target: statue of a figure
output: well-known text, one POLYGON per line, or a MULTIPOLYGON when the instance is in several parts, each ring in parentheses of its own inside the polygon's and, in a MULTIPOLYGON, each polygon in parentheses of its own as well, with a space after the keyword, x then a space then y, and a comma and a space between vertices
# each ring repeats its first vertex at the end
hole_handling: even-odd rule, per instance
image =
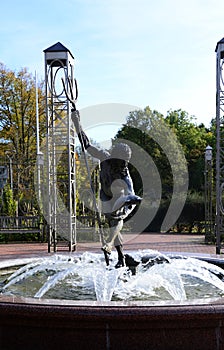
POLYGON ((141 202, 141 198, 135 195, 133 184, 128 167, 128 163, 131 157, 131 149, 126 143, 118 143, 113 146, 111 152, 100 149, 90 144, 90 142, 87 136, 82 129, 79 122, 79 114, 77 110, 75 113, 72 113, 72 119, 75 125, 76 129, 82 148, 86 150, 92 156, 100 160, 100 184, 101 182, 100 198, 102 202, 102 210, 109 224, 110 232, 109 242, 105 244, 102 248, 105 254, 110 254, 114 245, 118 254, 118 261, 115 267, 117 268, 125 266, 125 258, 123 253, 122 244, 123 240, 122 239, 121 231, 124 219, 128 217, 137 204, 141 202))

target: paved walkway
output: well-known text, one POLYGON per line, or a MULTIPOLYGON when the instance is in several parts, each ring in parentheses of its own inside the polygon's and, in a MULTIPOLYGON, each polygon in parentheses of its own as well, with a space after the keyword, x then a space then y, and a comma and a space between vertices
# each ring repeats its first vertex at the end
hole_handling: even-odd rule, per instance
MULTIPOLYGON (((169 252, 182 253, 197 255, 208 255, 214 257, 216 256, 216 249, 215 245, 208 245, 204 243, 204 235, 192 234, 171 234, 167 233, 163 234, 159 233, 143 233, 138 235, 132 234, 124 234, 124 250, 129 251, 141 249, 150 249, 157 250, 164 253, 169 252)), ((7 259, 32 256, 43 256, 48 254, 48 248, 46 243, 26 243, 20 244, 16 243, 14 244, 0 244, 0 261, 7 259)), ((85 251, 100 252, 101 245, 98 241, 93 243, 79 243, 78 242, 76 252, 72 253, 74 254, 85 251)), ((58 247, 58 253, 67 253, 68 249, 58 247)), ((224 254, 218 257, 224 259, 224 254)))

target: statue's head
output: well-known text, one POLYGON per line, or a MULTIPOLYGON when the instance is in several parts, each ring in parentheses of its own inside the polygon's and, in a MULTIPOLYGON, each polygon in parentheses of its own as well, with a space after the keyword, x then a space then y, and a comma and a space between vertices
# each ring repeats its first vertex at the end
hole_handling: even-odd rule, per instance
POLYGON ((127 144, 123 143, 116 143, 113 147, 111 153, 111 157, 114 158, 121 159, 127 161, 129 161, 131 157, 132 152, 130 147, 127 144))

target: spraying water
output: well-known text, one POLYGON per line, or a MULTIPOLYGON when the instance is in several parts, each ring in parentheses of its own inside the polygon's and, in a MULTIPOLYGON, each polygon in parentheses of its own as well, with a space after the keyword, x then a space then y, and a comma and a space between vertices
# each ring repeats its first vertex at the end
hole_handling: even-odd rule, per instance
MULTIPOLYGON (((0 286, 2 295, 21 295, 26 297, 63 299, 78 300, 95 300, 100 301, 123 300, 184 300, 200 298, 204 298, 219 297, 224 295, 224 270, 212 264, 192 258, 186 258, 182 256, 167 256, 156 251, 148 250, 143 250, 131 253, 131 258, 135 263, 135 269, 133 274, 132 266, 128 266, 118 269, 111 267, 115 264, 116 258, 114 253, 111 254, 111 261, 110 268, 106 268, 104 260, 101 255, 87 252, 80 255, 55 255, 37 260, 30 259, 24 266, 24 261, 16 260, 15 263, 16 267, 14 273, 6 274, 0 263, 0 286)), ((127 256, 125 261, 128 263, 127 256)))

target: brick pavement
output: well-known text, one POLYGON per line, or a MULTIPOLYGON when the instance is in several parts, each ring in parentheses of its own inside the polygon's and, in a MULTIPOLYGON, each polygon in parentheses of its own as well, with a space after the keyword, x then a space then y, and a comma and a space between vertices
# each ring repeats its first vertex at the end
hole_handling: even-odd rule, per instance
POLYGON ((142 234, 138 236, 132 240, 128 241, 125 245, 126 249, 133 249, 132 246, 135 246, 136 249, 149 249, 158 250, 164 252, 186 252, 200 254, 209 254, 213 255, 216 253, 216 249, 215 245, 209 245, 205 243, 204 235, 200 235, 194 234, 193 235, 187 234, 166 234, 168 233, 163 234, 159 233, 155 234, 147 233, 149 234, 142 234))
MULTIPOLYGON (((164 253, 168 252, 183 253, 191 253, 194 255, 208 255, 215 256, 216 252, 216 247, 213 245, 208 245, 204 243, 204 236, 195 234, 181 234, 143 233, 138 235, 132 234, 123 234, 124 240, 124 250, 127 251, 142 249, 150 249, 157 250, 164 253)), ((20 244, 16 244, 0 244, 0 260, 10 259, 10 258, 34 256, 36 257, 43 256, 48 254, 47 243, 26 243, 20 244)), ((77 252, 89 251, 100 252, 101 245, 98 241, 93 243, 77 243, 77 252)), ((59 246, 58 251, 59 253, 63 252, 67 253, 68 249, 61 250, 59 246)), ((224 254, 218 257, 224 258, 224 254)))

